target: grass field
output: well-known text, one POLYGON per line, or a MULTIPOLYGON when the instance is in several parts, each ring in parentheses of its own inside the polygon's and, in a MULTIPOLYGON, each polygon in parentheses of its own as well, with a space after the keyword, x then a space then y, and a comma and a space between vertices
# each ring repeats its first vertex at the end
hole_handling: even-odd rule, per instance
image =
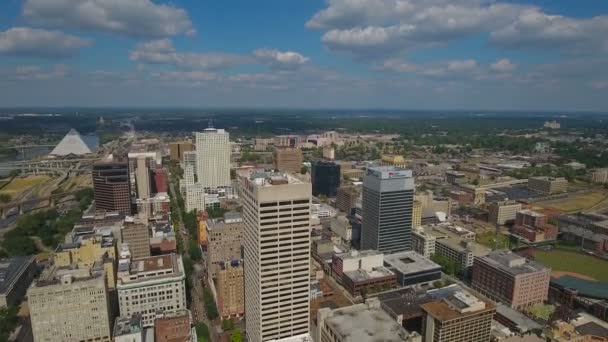
POLYGON ((497 234, 491 231, 483 233, 476 235, 476 242, 494 250, 495 249, 509 249, 509 237, 506 235, 501 233, 497 234))
POLYGON ((47 176, 30 176, 25 178, 17 177, 13 179, 10 183, 0 190, 0 193, 5 193, 10 195, 14 198, 20 193, 37 185, 51 178, 47 176))
POLYGON ((582 274, 600 281, 608 281, 608 262, 589 255, 586 255, 581 253, 559 250, 544 251, 540 250, 535 250, 535 257, 537 261, 551 268, 555 271, 575 272, 582 274))
POLYGON ((555 310, 555 307, 552 305, 537 304, 530 308, 530 313, 536 317, 540 318, 546 321, 548 321, 551 316, 555 310))
POLYGON ((536 205, 545 208, 549 208, 559 210, 566 212, 575 212, 584 210, 592 207, 602 201, 606 199, 606 195, 601 192, 590 192, 578 194, 564 199, 553 200, 534 203, 536 205))

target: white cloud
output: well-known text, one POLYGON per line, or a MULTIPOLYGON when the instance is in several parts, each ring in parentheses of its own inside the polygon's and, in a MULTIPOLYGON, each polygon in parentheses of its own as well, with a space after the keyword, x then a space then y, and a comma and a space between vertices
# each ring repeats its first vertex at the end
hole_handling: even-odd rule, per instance
POLYGON ((508 59, 504 58, 497 61, 490 66, 490 68, 494 71, 507 73, 505 72, 510 72, 514 71, 517 67, 518 66, 514 64, 508 59))
POLYGON ((69 75, 67 66, 62 64, 58 64, 49 69, 44 68, 36 65, 19 66, 15 68, 14 72, 10 73, 7 77, 12 80, 25 81, 32 81, 55 80, 64 78, 69 75))
POLYGON ((208 70, 225 68, 237 65, 248 64, 252 63, 252 57, 234 54, 224 53, 185 53, 177 52, 172 43, 169 39, 162 39, 160 40, 152 41, 138 44, 130 53, 130 60, 138 62, 152 64, 167 64, 182 68, 193 69, 208 69, 208 70))
POLYGON ((470 59, 466 59, 468 60, 459 60, 449 61, 447 65, 447 70, 453 72, 465 72, 470 71, 476 69, 478 65, 476 60, 470 59))
POLYGON ((281 52, 281 51, 274 49, 258 49, 253 52, 253 55, 260 60, 264 62, 269 62, 271 66, 276 69, 295 69, 308 62, 310 59, 296 52, 290 51, 281 52))
POLYGON ((185 34, 190 35, 196 33, 186 10, 169 5, 156 4, 150 0, 26 0, 23 9, 23 16, 30 22, 37 25, 62 28, 72 28, 108 32, 132 37, 157 38, 185 34))
POLYGON ((599 16, 591 18, 572 18, 548 14, 538 7, 503 1, 487 0, 329 0, 327 7, 314 15, 306 24, 307 28, 323 30, 322 41, 330 50, 350 52, 360 59, 380 58, 384 59, 396 56, 406 50, 446 44, 462 39, 478 35, 486 37, 489 41, 497 46, 509 48, 553 48, 570 52, 574 46, 578 52, 608 50, 608 16, 599 16))
POLYGON ((14 27, 0 33, 0 54, 29 57, 58 58, 64 58, 74 55, 82 48, 90 45, 92 41, 57 31, 50 31, 25 27, 14 27))

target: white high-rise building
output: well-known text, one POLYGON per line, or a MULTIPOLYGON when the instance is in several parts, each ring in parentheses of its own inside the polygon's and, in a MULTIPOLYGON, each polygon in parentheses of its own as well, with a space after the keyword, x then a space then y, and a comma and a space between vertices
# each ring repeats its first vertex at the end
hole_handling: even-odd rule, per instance
POLYGON ((195 178, 197 166, 196 161, 196 151, 188 151, 183 153, 183 158, 182 167, 184 172, 183 176, 183 180, 185 185, 191 185, 196 182, 196 178, 195 178))
POLYGON ((186 185, 185 190, 185 208, 187 212, 194 210, 198 211, 201 210, 205 210, 205 197, 206 195, 204 187, 198 183, 196 184, 186 185))
POLYGON ((198 179, 198 183, 202 184, 204 188, 216 188, 230 185, 230 173, 231 147, 229 139, 229 134, 223 129, 208 128, 201 132, 195 132, 196 143, 197 175, 198 179))
POLYGON ((241 179, 243 199, 243 218, 245 223, 244 244, 245 299, 246 329, 250 341, 257 342, 282 339, 309 333, 310 259, 310 220, 311 184, 303 182, 291 176, 273 173, 262 173, 253 175, 241 179))

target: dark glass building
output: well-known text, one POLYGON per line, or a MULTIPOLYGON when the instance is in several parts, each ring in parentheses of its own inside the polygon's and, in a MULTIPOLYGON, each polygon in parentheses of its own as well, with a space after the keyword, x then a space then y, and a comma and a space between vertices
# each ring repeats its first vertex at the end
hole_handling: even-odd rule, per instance
POLYGON ((131 208, 130 191, 129 170, 127 160, 122 161, 114 160, 95 163, 92 170, 95 206, 96 210, 116 211, 129 216, 132 212, 131 208))
POLYGON ((340 185, 341 178, 340 169, 340 165, 330 162, 324 161, 320 161, 313 164, 311 173, 312 187, 312 192, 314 196, 324 195, 328 197, 335 197, 337 193, 337 190, 340 185))

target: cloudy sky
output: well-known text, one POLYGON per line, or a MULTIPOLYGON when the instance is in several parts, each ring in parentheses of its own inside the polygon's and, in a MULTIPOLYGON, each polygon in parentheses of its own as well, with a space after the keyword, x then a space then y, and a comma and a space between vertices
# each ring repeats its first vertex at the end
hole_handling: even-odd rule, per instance
POLYGON ((0 5, 0 106, 123 106, 351 108, 552 110, 559 111, 584 110, 608 111, 608 1, 604 0, 265 0, 1 0, 0 5))

